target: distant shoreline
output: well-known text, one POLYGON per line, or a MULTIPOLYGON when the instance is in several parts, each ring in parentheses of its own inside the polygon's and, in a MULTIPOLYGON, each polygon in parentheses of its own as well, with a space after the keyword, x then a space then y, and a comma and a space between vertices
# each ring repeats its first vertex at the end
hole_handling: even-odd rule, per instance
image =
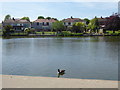
MULTIPOLYGON (((10 35, 12 36, 7 36, 8 38, 11 37, 9 38, 14 37, 21 37, 19 38, 24 37, 32 38, 41 37, 89 37, 100 36, 104 36, 102 37, 107 36, 120 36, 120 35, 80 35, 68 36, 58 35, 60 36, 54 35, 28 35, 30 36, 24 35, 10 35)), ((4 38, 4 36, 1 35, 0 37, 4 38)), ((6 38, 7 37, 5 37, 5 38, 6 38)))

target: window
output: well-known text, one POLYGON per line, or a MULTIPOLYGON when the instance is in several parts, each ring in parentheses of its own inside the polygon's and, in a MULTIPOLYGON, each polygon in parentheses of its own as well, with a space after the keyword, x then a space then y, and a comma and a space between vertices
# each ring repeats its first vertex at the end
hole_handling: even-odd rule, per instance
POLYGON ((20 26, 20 24, 17 24, 17 26, 20 26))
POLYGON ((68 25, 71 25, 70 21, 69 23, 68 21, 68 25))
POLYGON ((37 22, 37 25, 39 25, 39 22, 37 22))
POLYGON ((46 25, 49 25, 49 22, 47 22, 46 25))

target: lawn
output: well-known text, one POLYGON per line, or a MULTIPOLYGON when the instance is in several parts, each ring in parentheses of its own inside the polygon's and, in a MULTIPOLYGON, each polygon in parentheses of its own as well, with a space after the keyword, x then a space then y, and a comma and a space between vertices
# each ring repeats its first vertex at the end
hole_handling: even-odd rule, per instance
POLYGON ((45 33, 43 34, 43 32, 35 32, 37 33, 35 34, 42 35, 56 35, 56 32, 44 32, 45 33))
POLYGON ((2 35, 2 29, 0 29, 0 35, 2 35))
MULTIPOLYGON (((113 31, 106 31, 107 33, 112 34, 113 34, 113 31)), ((117 34, 120 33, 120 30, 114 32, 117 34)))
POLYGON ((11 35, 27 35, 27 33, 21 32, 19 33, 11 33, 11 35))

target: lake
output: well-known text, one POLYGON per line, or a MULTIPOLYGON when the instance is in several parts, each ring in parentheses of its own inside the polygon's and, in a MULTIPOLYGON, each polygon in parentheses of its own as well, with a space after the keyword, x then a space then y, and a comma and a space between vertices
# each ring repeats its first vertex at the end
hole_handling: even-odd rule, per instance
POLYGON ((106 37, 76 37, 72 38, 68 37, 64 38, 60 37, 52 38, 53 37, 47 38, 48 37, 42 38, 20 38, 2 39, 2 74, 9 75, 17 75, 34 76, 53 77, 57 77, 57 69, 64 69, 66 70, 66 74, 61 77, 66 78, 73 78, 88 79, 92 79, 113 80, 118 80, 118 55, 119 41, 119 37, 113 36, 114 37, 108 36, 104 36, 106 37))

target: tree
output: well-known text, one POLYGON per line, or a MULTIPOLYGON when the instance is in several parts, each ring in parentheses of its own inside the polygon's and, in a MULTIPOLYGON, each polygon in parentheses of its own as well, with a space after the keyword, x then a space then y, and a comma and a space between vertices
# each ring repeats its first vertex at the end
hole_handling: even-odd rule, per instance
POLYGON ((65 30, 65 27, 62 21, 57 21, 53 23, 52 24, 52 30, 57 32, 57 33, 61 32, 60 33, 64 30, 65 30))
POLYGON ((58 21, 58 19, 56 18, 51 18, 53 19, 58 21))
POLYGON ((113 16, 107 20, 106 25, 106 29, 108 30, 112 30, 114 34, 116 32, 114 31, 120 30, 120 17, 118 15, 114 15, 116 16, 113 16))
POLYGON ((73 24, 72 29, 73 32, 80 33, 85 31, 85 24, 81 22, 77 22, 73 24))
POLYGON ((38 19, 46 19, 42 16, 38 16, 38 19))
POLYGON ((24 17, 20 19, 25 20, 30 21, 29 17, 24 17))
POLYGON ((30 28, 25 28, 24 31, 25 32, 26 32, 28 36, 31 32, 30 28))
POLYGON ((4 25, 3 36, 9 36, 13 27, 10 25, 6 25, 5 27, 4 25))
POLYGON ((46 19, 51 19, 51 17, 46 17, 46 19))
POLYGON ((90 23, 88 25, 88 29, 92 30, 94 32, 98 31, 96 32, 98 32, 99 27, 99 23, 97 17, 93 18, 95 19, 90 20, 90 23))
POLYGON ((4 21, 12 18, 11 17, 9 14, 5 16, 4 21))
POLYGON ((86 18, 84 20, 87 26, 89 24, 90 20, 86 18))

